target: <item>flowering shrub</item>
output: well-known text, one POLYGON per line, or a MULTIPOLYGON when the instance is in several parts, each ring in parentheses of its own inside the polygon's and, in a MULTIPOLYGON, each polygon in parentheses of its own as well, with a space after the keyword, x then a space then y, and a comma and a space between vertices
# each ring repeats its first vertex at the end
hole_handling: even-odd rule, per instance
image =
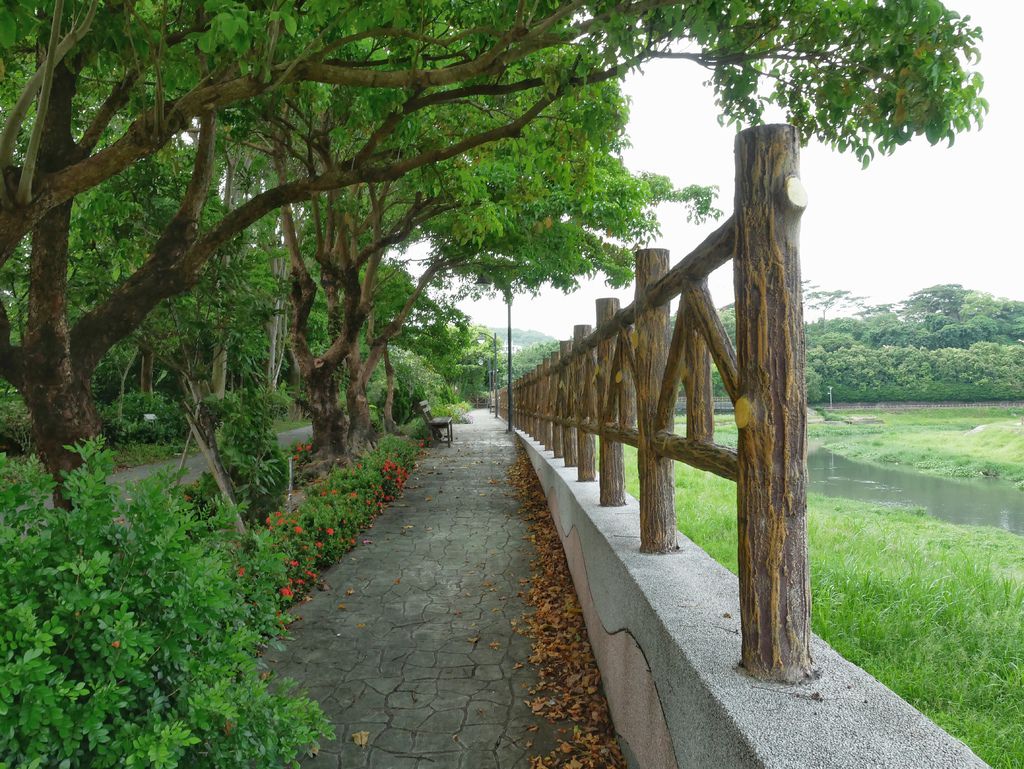
MULTIPOLYGON (((105 479, 114 467, 111 456, 92 441, 80 449, 86 463, 69 475, 63 487, 73 509, 46 508, 52 482, 43 473, 24 475, 0 487, 0 629, 0 767, 126 767, 197 767, 201 769, 285 766, 330 729, 317 704, 264 677, 255 656, 267 630, 276 626, 277 589, 285 574, 272 536, 263 531, 237 537, 219 508, 208 522, 198 522, 190 506, 159 478, 141 483, 127 501, 105 479)), ((0 476, 6 460, 0 455, 0 476)))
POLYGON ((279 586, 278 594, 287 601, 299 600, 306 595, 317 582, 319 572, 333 564, 346 552, 357 544, 359 533, 372 523, 373 518, 401 493, 417 450, 414 445, 403 439, 389 436, 382 438, 377 449, 366 454, 352 465, 334 470, 322 481, 306 488, 307 498, 296 510, 289 514, 278 511, 266 517, 265 524, 271 532, 279 551, 284 554, 288 580, 279 586))
POLYGON ((296 468, 304 466, 308 464, 312 458, 313 450, 312 442, 303 442, 297 441, 291 445, 289 452, 292 457, 296 468))

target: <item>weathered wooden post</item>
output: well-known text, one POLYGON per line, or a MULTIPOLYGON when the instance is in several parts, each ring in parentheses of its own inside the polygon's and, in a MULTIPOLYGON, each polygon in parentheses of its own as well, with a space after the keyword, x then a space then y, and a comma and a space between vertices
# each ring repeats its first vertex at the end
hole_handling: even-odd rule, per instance
POLYGON ((561 418, 559 385, 560 381, 560 371, 558 367, 561 352, 555 351, 548 356, 552 374, 550 379, 549 408, 552 419, 552 442, 551 447, 554 459, 563 457, 562 442, 562 429, 557 419, 561 418))
POLYGON ((565 467, 576 467, 577 456, 576 429, 569 424, 574 418, 573 408, 572 381, 571 374, 573 361, 571 361, 573 340, 564 340, 560 343, 560 355, 562 362, 569 361, 569 365, 563 365, 560 374, 560 398, 562 405, 561 415, 567 422, 563 423, 562 432, 562 443, 564 462, 565 467))
MULTIPOLYGON (((623 444, 607 440, 602 434, 599 438, 600 446, 599 494, 601 506, 625 506, 625 482, 623 444)), ((621 386, 615 379, 616 373, 613 367, 614 338, 601 340, 597 349, 597 379, 598 425, 602 430, 609 421, 617 421, 614 414, 604 412, 605 404, 609 402, 608 396, 611 388, 621 386)), ((613 317, 619 309, 619 301, 615 298, 603 298, 596 300, 596 321, 598 328, 613 317)))
POLYGON ((540 376, 537 399, 537 409, 539 413, 541 435, 540 440, 546 450, 550 449, 552 432, 551 428, 550 415, 548 409, 548 399, 547 395, 550 381, 550 366, 548 360, 544 359, 539 365, 540 376))
MULTIPOLYGON (((593 330, 591 325, 574 325, 574 348, 577 352, 575 398, 576 396, 576 420, 581 424, 591 416, 593 410, 591 406, 594 397, 593 364, 593 351, 585 349, 582 342, 593 330)), ((595 454, 595 437, 582 429, 577 429, 577 481, 596 481, 595 454)))
MULTIPOLYGON (((669 308, 667 303, 659 306, 649 307, 638 313, 635 323, 636 394, 638 431, 638 454, 641 551, 647 553, 664 553, 676 549, 676 522, 674 508, 674 461, 657 455, 653 440, 659 431, 672 429, 671 409, 667 419, 658 419, 658 404, 662 388, 668 355, 669 308)), ((636 252, 636 297, 639 302, 647 287, 668 272, 669 252, 664 249, 641 249, 636 252)))
POLYGON ((766 125, 745 130, 735 137, 736 169, 735 202, 736 239, 734 264, 740 395, 734 407, 738 433, 738 545, 743 667, 761 679, 796 682, 812 673, 810 614, 811 599, 807 551, 806 514, 806 406, 804 333, 798 248, 799 220, 808 200, 799 179, 799 137, 796 129, 787 125, 766 125))
POLYGON ((713 440, 714 432, 714 403, 710 353, 706 342, 698 324, 698 320, 684 293, 678 312, 683 313, 684 333, 683 341, 684 345, 683 357, 684 389, 687 403, 686 418, 686 435, 687 439, 709 442, 713 440))

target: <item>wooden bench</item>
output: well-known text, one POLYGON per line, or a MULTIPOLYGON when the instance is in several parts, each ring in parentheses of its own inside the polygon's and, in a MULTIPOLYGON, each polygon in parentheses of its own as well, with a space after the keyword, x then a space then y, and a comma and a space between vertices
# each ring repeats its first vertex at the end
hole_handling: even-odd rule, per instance
POLYGON ((445 442, 451 447, 453 439, 453 419, 450 417, 433 417, 428 402, 426 400, 419 402, 418 407, 422 417, 430 432, 432 441, 445 442))

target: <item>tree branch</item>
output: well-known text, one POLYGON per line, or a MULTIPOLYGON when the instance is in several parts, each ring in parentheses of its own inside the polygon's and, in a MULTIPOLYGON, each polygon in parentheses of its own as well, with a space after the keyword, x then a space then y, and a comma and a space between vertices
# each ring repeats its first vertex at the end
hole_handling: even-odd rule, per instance
POLYGON ((105 302, 81 317, 72 332, 72 352, 83 370, 90 370, 112 345, 132 332, 159 301, 186 290, 198 279, 198 269, 193 273, 182 268, 188 264, 187 255, 198 236, 199 220, 208 196, 215 163, 216 115, 211 111, 201 116, 192 175, 178 211, 165 228, 146 263, 111 294, 105 302))

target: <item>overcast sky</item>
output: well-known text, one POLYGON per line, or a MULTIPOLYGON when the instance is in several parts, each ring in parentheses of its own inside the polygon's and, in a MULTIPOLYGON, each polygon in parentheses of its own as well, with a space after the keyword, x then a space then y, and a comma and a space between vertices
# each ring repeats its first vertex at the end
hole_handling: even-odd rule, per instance
MULTIPOLYGON (((876 303, 898 301, 917 289, 940 283, 952 283, 1024 301, 1024 249, 1019 232, 1024 206, 1020 183, 1024 168, 1021 132, 1024 122, 1019 33, 1024 27, 1024 3, 1019 0, 948 0, 946 5, 971 18, 985 30, 980 67, 991 108, 982 130, 958 136, 955 146, 930 146, 923 137, 874 162, 864 171, 854 157, 813 143, 801 152, 801 176, 811 200, 802 220, 801 251, 803 278, 828 289, 847 289, 876 303)), ((667 174, 677 186, 694 183, 718 185, 720 210, 732 212, 734 129, 719 127, 711 88, 702 85, 708 73, 687 61, 658 61, 629 76, 624 87, 632 102, 628 132, 632 147, 623 155, 630 169, 667 174)), ((513 306, 513 327, 539 330, 560 339, 571 338, 574 323, 594 323, 594 299, 615 294, 628 304, 633 291, 612 291, 596 280, 570 296, 549 288, 537 297, 517 297, 513 306)), ((715 228, 715 224, 689 225, 680 206, 665 205, 658 212, 663 236, 649 245, 668 248, 674 264, 715 228)), ((492 327, 505 327, 505 308, 499 299, 463 303, 461 307, 478 323, 492 327)), ((718 306, 732 303, 731 267, 727 265, 711 277, 711 289, 718 306)))

